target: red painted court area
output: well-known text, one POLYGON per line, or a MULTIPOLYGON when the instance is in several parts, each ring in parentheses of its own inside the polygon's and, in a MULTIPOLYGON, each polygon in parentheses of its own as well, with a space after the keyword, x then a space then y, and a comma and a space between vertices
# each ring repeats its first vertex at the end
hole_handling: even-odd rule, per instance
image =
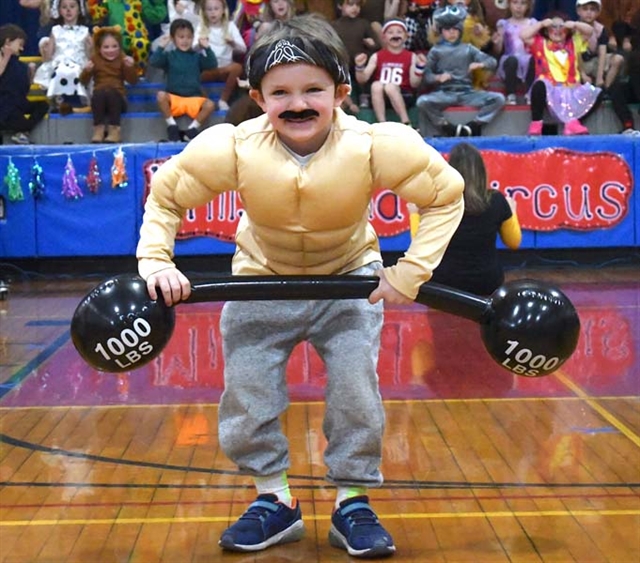
MULTIPOLYGON (((28 375, 16 370, 14 389, 3 398, 2 406, 122 404, 172 404, 217 402, 223 388, 222 348, 218 325, 222 305, 218 303, 200 303, 178 306, 176 328, 170 343, 160 356, 150 364, 134 371, 117 375, 98 372, 85 364, 64 335, 66 327, 61 320, 59 339, 45 360, 36 363, 28 375)), ((515 376, 495 363, 486 352, 479 336, 479 326, 473 322, 418 305, 386 309, 379 366, 380 385, 384 399, 429 399, 533 397, 551 397, 571 395, 573 391, 555 377, 531 378, 515 376)), ((577 308, 581 322, 581 337, 576 351, 561 371, 590 395, 601 396, 633 395, 638 394, 639 312, 637 283, 611 285, 575 283, 562 286, 577 308)), ((303 343, 295 350, 288 367, 291 400, 322 400, 325 378, 323 363, 310 345, 303 343)), ((29 299, 17 294, 7 303, 10 308, 19 308, 21 299, 29 299)), ((47 319, 26 322, 26 328, 45 324, 47 319)))

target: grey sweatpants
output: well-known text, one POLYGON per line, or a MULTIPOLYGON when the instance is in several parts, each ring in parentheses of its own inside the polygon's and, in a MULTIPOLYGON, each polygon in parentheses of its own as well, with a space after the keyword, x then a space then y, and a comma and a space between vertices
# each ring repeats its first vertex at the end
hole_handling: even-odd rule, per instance
MULTIPOLYGON (((254 476, 265 476, 287 470, 289 466, 288 442, 281 429, 279 417, 290 404, 285 375, 287 362, 293 349, 299 342, 310 341, 326 365, 327 377, 323 430, 328 442, 324 457, 328 469, 327 481, 342 486, 379 486, 382 482, 380 467, 384 424, 384 411, 378 385, 377 366, 381 330, 383 322, 383 304, 370 305, 366 299, 342 300, 227 302, 223 308, 220 325, 223 339, 225 388, 220 401, 219 416, 219 441, 224 452, 242 471, 254 476)), ((382 265, 375 263, 356 270, 351 274, 370 275, 382 265)))

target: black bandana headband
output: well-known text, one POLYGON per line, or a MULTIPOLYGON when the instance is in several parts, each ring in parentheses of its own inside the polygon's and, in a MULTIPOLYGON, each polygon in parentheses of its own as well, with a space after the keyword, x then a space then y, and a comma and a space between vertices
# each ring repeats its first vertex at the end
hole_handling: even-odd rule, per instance
POLYGON ((333 53, 321 41, 314 39, 310 40, 311 52, 305 51, 301 40, 294 38, 292 40, 282 39, 258 49, 248 57, 246 65, 246 72, 251 88, 259 89, 262 80, 269 70, 276 66, 287 64, 304 63, 324 68, 332 77, 337 84, 350 84, 348 71, 333 53))

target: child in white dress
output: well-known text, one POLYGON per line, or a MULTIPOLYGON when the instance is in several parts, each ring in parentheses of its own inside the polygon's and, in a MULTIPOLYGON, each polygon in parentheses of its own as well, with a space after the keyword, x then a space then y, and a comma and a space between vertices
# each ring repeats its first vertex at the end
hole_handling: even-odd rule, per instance
POLYGON ((51 15, 54 23, 49 40, 46 45, 48 60, 37 69, 33 81, 44 90, 53 110, 57 110, 64 114, 72 112, 74 107, 85 107, 88 105, 89 93, 79 79, 81 72, 88 60, 92 45, 89 28, 84 24, 86 16, 86 7, 83 0, 58 0, 51 4, 51 15))

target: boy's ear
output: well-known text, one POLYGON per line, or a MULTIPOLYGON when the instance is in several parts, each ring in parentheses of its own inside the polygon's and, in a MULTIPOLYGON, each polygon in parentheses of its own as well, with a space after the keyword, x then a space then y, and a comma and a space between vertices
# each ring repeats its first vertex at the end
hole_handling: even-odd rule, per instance
POLYGON ((351 86, 347 84, 339 84, 336 88, 334 103, 334 107, 340 107, 344 101, 351 91, 351 86))
POLYGON ((250 89, 249 91, 249 95, 258 105, 266 114, 266 105, 263 97, 260 91, 256 89, 250 89))

